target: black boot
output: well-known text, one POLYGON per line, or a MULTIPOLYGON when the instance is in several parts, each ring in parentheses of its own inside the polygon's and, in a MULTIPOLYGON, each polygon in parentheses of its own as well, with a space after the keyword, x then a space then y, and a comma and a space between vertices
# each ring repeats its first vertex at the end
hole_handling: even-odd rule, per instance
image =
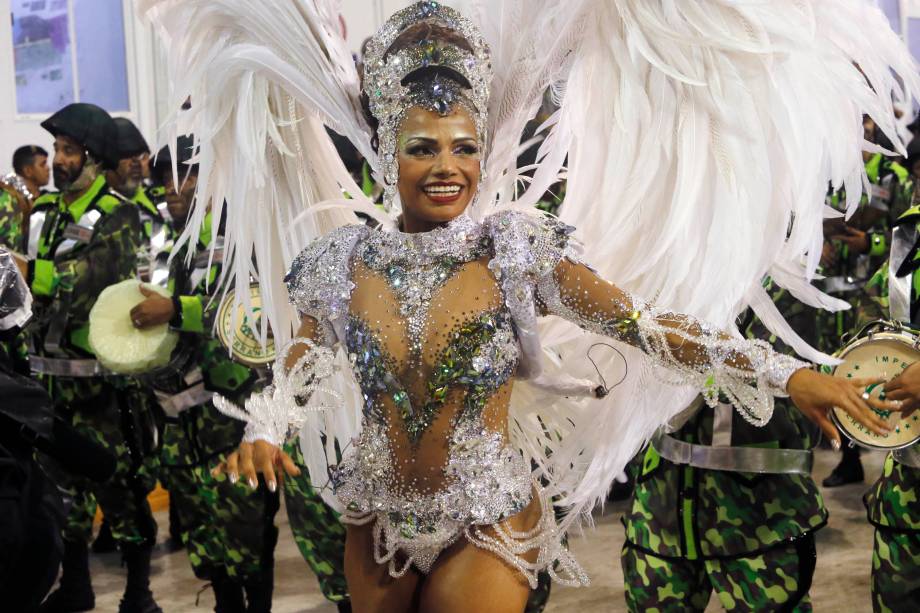
POLYGON ((40 613, 69 613, 93 610, 95 606, 95 598, 91 583, 89 568, 89 550, 86 542, 64 540, 64 548, 62 560, 62 573, 59 588, 51 593, 39 609, 40 613))
POLYGON ((123 548, 123 554, 128 573, 125 591, 119 606, 119 613, 163 613, 154 600, 149 586, 150 566, 152 547, 148 545, 126 544, 123 548))
POLYGON ((342 601, 337 604, 338 613, 352 613, 352 607, 350 601, 342 601))
POLYGON ((214 609, 215 613, 246 613, 246 607, 242 583, 234 580, 222 574, 212 579, 211 584, 214 592, 216 604, 214 609))
POLYGON ((864 481, 864 471, 861 463, 859 447, 846 445, 843 449, 841 460, 828 477, 823 480, 822 486, 830 488, 856 483, 860 483, 864 481))
POLYGON ((92 545, 92 552, 98 554, 105 554, 115 552, 117 548, 116 542, 112 535, 109 523, 104 517, 98 534, 92 545))
POLYGON ((257 578, 244 583, 248 605, 246 611, 248 613, 270 613, 271 611, 273 588, 273 564, 270 564, 267 568, 262 571, 261 576, 257 578))

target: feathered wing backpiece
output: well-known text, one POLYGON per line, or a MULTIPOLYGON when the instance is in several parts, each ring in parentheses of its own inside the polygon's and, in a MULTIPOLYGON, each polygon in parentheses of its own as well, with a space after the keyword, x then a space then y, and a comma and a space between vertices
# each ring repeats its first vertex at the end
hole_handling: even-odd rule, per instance
POLYGON ((141 12, 154 23, 167 51, 171 81, 170 107, 177 109, 189 98, 192 107, 167 119, 165 141, 173 144, 178 133, 195 133, 199 174, 196 203, 182 238, 196 237, 210 207, 215 230, 223 222, 225 229, 224 269, 238 287, 257 279, 261 284, 265 324, 269 322, 280 342, 289 339, 296 315, 289 306, 282 279, 294 256, 311 240, 336 227, 356 221, 355 209, 377 214, 346 171, 323 125, 347 136, 374 168, 377 164, 369 128, 363 118, 359 98, 359 81, 355 65, 339 30, 338 1, 261 0, 257 2, 226 0, 137 0, 141 12), (344 200, 347 193, 349 207, 315 207, 320 203, 344 200))
MULTIPOLYGON (((820 254, 826 186, 846 186, 851 211, 865 181, 861 159, 863 114, 869 114, 903 152, 895 127, 893 102, 909 107, 920 87, 914 63, 877 8, 866 0, 699 0, 691 3, 668 0, 481 0, 473 16, 492 51, 493 68, 482 191, 473 214, 480 217, 496 207, 533 205, 566 166, 568 185, 560 216, 579 229, 585 259, 616 284, 659 304, 731 328, 736 314, 749 305, 805 358, 825 359, 793 334, 760 287, 765 274, 811 305, 833 308, 845 306, 809 285, 820 254), (521 134, 550 86, 562 107, 547 123, 536 168, 517 169, 521 134)), ((158 28, 169 52, 173 109, 190 95, 191 109, 172 118, 165 136, 172 143, 178 133, 194 132, 199 143, 200 185, 186 236, 197 235, 209 204, 226 222, 225 259, 237 285, 259 278, 268 322, 282 343, 295 323, 281 279, 294 254, 311 239, 352 220, 356 209, 392 224, 364 199, 336 154, 324 125, 348 137, 381 178, 382 170, 360 109, 358 75, 338 30, 338 1, 326 0, 136 0, 158 28)), ((511 434, 563 505, 582 512, 602 498, 611 480, 660 425, 692 401, 693 391, 674 386, 637 351, 607 342, 552 319, 542 326, 547 380, 557 374, 596 379, 589 352, 610 385, 622 379, 607 399, 575 401, 548 394, 549 385, 518 384, 513 398, 511 434)), ((333 441, 347 441, 358 427, 360 407, 352 385, 343 379, 342 397, 351 398, 341 415, 308 419, 304 432, 325 434, 330 447, 311 454, 310 471, 316 478, 334 458, 333 441)))
MULTIPOLYGON (((533 207, 550 186, 558 181, 558 171, 565 158, 565 147, 546 147, 553 152, 536 169, 518 168, 517 161, 522 149, 521 137, 528 123, 537 114, 547 89, 557 85, 563 80, 572 61, 582 27, 578 2, 572 4, 547 0, 486 0, 475 2, 473 18, 491 48, 493 75, 488 113, 489 140, 486 152, 485 176, 481 186, 483 195, 478 202, 483 214, 494 212, 494 205, 505 206, 513 201, 516 206, 533 207)), ((549 133, 549 145, 557 142, 555 135, 549 133)))
MULTIPOLYGON (((767 273, 805 303, 835 310, 846 306, 809 285, 821 253, 825 196, 829 185, 846 186, 849 212, 855 208, 864 183, 862 116, 869 114, 903 153, 892 108, 895 101, 909 105, 920 89, 916 66, 878 8, 864 0, 755 0, 747 2, 704 1, 592 0, 570 7, 582 24, 552 144, 568 153, 568 185, 559 217, 577 228, 588 260, 607 279, 666 308, 673 308, 735 331, 733 320, 748 305, 802 356, 817 362, 827 359, 794 335, 765 293, 760 282, 767 273)), ((630 372, 605 401, 566 402, 554 412, 528 411, 546 401, 536 389, 521 387, 516 407, 518 435, 528 453, 541 464, 564 504, 583 511, 602 499, 610 481, 662 422, 688 405, 694 393, 667 385, 636 351, 621 348, 626 360, 603 346, 593 352, 610 384, 630 372), (565 435, 545 452, 539 445, 544 431, 565 435)), ((594 369, 584 356, 598 338, 574 332, 570 325, 550 321, 542 329, 548 354, 572 374, 589 376, 594 369)), ((546 159, 559 160, 551 149, 546 159)))

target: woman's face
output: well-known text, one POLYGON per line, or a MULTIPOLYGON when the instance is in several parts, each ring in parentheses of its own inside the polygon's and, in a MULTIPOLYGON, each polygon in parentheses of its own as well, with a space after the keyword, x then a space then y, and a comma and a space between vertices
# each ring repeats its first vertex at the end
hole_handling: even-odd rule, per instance
POLYGON ((477 190, 480 177, 480 147, 474 122, 466 110, 458 105, 448 116, 419 107, 410 108, 403 122, 398 141, 399 178, 398 188, 403 208, 403 230, 407 232, 426 231, 450 221, 464 212, 477 190))

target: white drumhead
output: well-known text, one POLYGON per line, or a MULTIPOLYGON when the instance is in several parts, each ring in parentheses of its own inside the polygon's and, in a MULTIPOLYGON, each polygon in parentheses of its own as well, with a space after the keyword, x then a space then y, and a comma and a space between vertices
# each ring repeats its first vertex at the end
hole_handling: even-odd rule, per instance
MULTIPOLYGON (((140 290, 141 281, 131 279, 108 287, 102 291, 89 314, 89 343, 101 365, 114 373, 130 375, 145 373, 167 365, 179 339, 179 334, 169 328, 167 323, 142 330, 135 328, 130 317, 131 309, 146 299, 140 290)), ((168 298, 169 292, 157 286, 144 286, 168 298)))
MULTIPOLYGON (((834 376, 845 378, 865 378, 882 377, 889 381, 920 358, 920 350, 914 347, 908 334, 893 332, 881 332, 856 341, 844 349, 839 356, 844 361, 834 369, 834 376)), ((848 437, 863 446, 879 449, 895 449, 905 447, 920 439, 920 411, 901 420, 900 413, 876 411, 889 425, 893 432, 887 435, 877 435, 860 424, 843 410, 835 408, 832 413, 835 421, 848 437)), ((875 398, 882 397, 884 383, 868 386, 865 391, 875 398)))

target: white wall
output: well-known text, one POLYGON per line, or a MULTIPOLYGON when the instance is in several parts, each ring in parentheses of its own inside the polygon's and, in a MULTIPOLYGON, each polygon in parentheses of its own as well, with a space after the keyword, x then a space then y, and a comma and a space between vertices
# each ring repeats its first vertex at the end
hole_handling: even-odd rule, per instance
MULTIPOLYGON (((134 0, 122 0, 124 9, 126 57, 131 111, 117 114, 128 117, 137 124, 153 147, 157 140, 156 130, 165 114, 165 97, 167 90, 167 80, 162 59, 162 51, 151 29, 137 18, 134 8, 134 0)), ((17 115, 14 61, 12 50, 12 31, 9 17, 11 0, 0 0, 0 176, 10 170, 13 150, 24 144, 37 144, 51 151, 52 139, 38 124, 48 115, 17 115)), ((357 53, 363 40, 374 33, 388 16, 397 10, 410 4, 411 0, 342 0, 342 12, 346 23, 348 43, 353 52, 357 53)), ((453 0, 446 3, 463 11, 469 6, 471 0, 453 0)))
MULTIPOLYGON (((138 21, 135 14, 133 0, 122 0, 124 8, 124 23, 130 111, 116 114, 129 118, 137 124, 153 146, 153 137, 157 123, 157 88, 163 79, 150 78, 157 72, 153 41, 150 29, 138 21)), ((17 115, 14 62, 12 47, 12 33, 10 16, 10 0, 0 0, 0 173, 6 173, 11 167, 12 154, 17 147, 26 144, 38 144, 51 152, 53 139, 38 125, 48 115, 17 115)))

